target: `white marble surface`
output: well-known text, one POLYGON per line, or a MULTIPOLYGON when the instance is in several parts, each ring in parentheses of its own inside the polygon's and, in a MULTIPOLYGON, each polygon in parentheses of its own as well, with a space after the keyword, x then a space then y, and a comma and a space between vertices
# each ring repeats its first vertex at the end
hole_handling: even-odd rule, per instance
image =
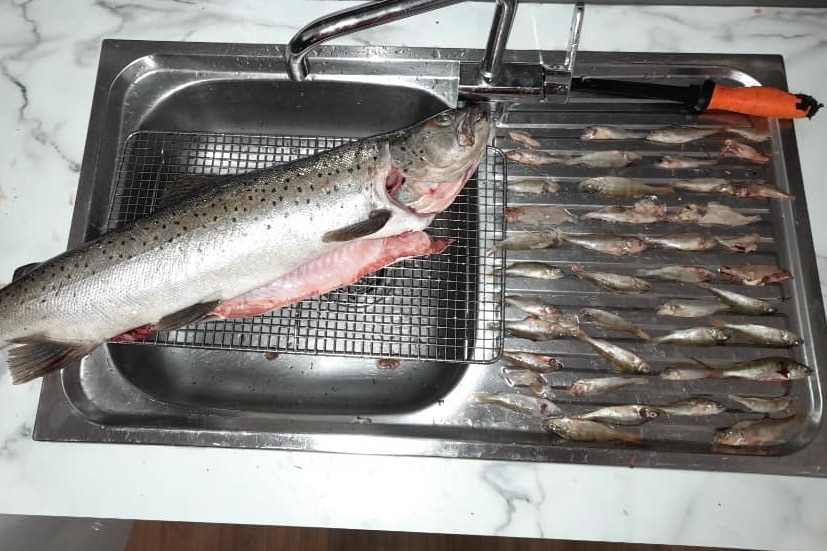
MULTIPOLYGON (((827 538, 827 480, 728 474, 545 464, 512 464, 495 462, 166 447, 35 443, 30 438, 39 384, 12 389, 3 370, 0 380, 0 513, 184 520, 485 534, 774 549, 822 549, 827 538)), ((0 282, 9 280, 14 267, 51 256, 65 247, 90 106, 101 38, 284 43, 297 28, 313 18, 344 6, 344 2, 113 0, 1 0, 0 5, 0 282)), ((827 10, 636 7, 588 7, 582 43, 583 50, 757 53, 784 54, 792 87, 824 98, 827 94, 827 10)), ((418 46, 481 47, 487 35, 493 4, 467 3, 342 39, 341 44, 364 43, 418 46)), ((827 135, 827 115, 795 123, 821 271, 827 267, 827 218, 817 216, 827 205, 827 188, 820 182, 827 171, 822 138, 827 135)), ((509 47, 521 49, 559 49, 565 45, 570 7, 523 5, 509 47)))

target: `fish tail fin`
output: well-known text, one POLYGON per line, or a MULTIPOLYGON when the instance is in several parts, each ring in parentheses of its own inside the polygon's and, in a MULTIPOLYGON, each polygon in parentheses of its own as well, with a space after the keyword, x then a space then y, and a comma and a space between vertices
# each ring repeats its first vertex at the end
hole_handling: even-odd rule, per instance
POLYGON ((715 318, 713 318, 709 320, 709 324, 714 328, 721 329, 725 329, 727 325, 725 321, 715 318))
POLYGON ((99 343, 92 344, 82 343, 64 343, 44 341, 20 343, 9 351, 8 363, 13 385, 22 384, 63 368, 85 356, 98 347, 99 343))
POLYGON ((645 331, 641 329, 637 328, 636 330, 635 328, 634 334, 639 338, 644 341, 651 341, 653 340, 651 336, 645 331))
POLYGON ((658 338, 654 338, 648 337, 650 338, 642 339, 645 341, 644 346, 647 349, 652 349, 656 347, 661 344, 661 340, 658 338))
POLYGON ((690 357, 691 360, 698 364, 703 371, 702 372, 706 373, 708 378, 722 378, 719 369, 714 368, 708 364, 694 357, 690 357))

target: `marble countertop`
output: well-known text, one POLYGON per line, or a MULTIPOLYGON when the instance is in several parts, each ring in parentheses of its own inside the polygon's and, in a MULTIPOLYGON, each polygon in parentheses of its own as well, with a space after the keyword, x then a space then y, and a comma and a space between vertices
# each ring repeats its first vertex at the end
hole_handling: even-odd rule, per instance
MULTIPOLYGON (((114 445, 36 443, 30 438, 40 384, 12 388, 4 369, 0 382, 0 513, 105 517, 354 528, 774 549, 818 549, 827 541, 827 480, 719 473, 398 457, 374 457, 269 451, 114 445)), ((92 96, 98 55, 102 38, 228 42, 284 43, 309 20, 344 6, 346 2, 247 0, 233 2, 172 0, 10 0, 0 3, 0 282, 8 282, 15 267, 62 252, 67 239, 92 96)), ((791 87, 824 98, 827 92, 827 10, 589 6, 581 44, 582 50, 784 54, 791 87)), ((337 43, 424 46, 483 47, 494 4, 467 3, 354 35, 337 43)), ((819 207, 827 205, 827 187, 820 182, 827 168, 822 139, 827 135, 827 115, 795 123, 820 271, 827 273, 827 218, 818 217, 819 207)), ((509 47, 517 49, 560 49, 566 46, 570 6, 521 5, 509 47)))

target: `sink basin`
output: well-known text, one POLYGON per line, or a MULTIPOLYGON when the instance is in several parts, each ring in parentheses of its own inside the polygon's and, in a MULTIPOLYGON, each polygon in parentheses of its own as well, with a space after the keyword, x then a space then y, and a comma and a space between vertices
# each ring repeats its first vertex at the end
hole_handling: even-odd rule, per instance
MULTIPOLYGON (((573 409, 631 401, 668 401, 687 393, 760 392, 760 386, 668 386, 654 376, 648 387, 589 402, 574 401, 563 391, 576 378, 605 374, 605 366, 576 341, 529 342, 501 336, 501 320, 522 315, 492 306, 503 291, 543 295, 566 309, 588 304, 635 309, 658 298, 654 292, 637 304, 596 295, 576 281, 492 280, 490 268, 504 259, 483 253, 501 232, 506 172, 496 148, 513 148, 505 136, 512 129, 527 131, 565 152, 582 147, 579 134, 585 124, 657 125, 694 123, 692 116, 655 102, 574 97, 568 105, 494 105, 497 128, 487 155, 456 206, 434 225, 433 232, 458 240, 452 253, 440 259, 409 261, 326 297, 237 324, 193 326, 157 337, 151 344, 106 344, 76 366, 45 378, 34 434, 36 439, 315 450, 323 451, 590 463, 820 475, 827 439, 821 420, 823 347, 814 337, 827 331, 820 301, 788 301, 782 318, 808 342, 795 356, 817 370, 810 380, 795 383, 791 392, 807 421, 787 446, 768 455, 720 455, 709 449, 710 434, 740 418, 732 407, 718 419, 654 422, 641 429, 649 438, 645 447, 573 444, 554 439, 540 429, 538 419, 469 403, 476 392, 515 391, 504 385, 498 355, 502 347, 552 354, 565 360, 566 370, 547 376, 560 406, 573 409), (394 326, 369 317, 375 300, 398 300, 393 308, 403 308, 413 281, 428 281, 427 292, 415 293, 419 309, 403 311, 421 321, 385 340, 380 331, 394 326), (330 327, 318 321, 320 313, 340 315, 330 327), (398 358, 398 367, 384 370, 380 358, 398 358), (439 274, 456 274, 443 282, 439 274)), ((228 174, 284 161, 357 138, 403 127, 458 102, 459 60, 478 61, 482 51, 396 48, 323 47, 309 59, 310 79, 298 84, 287 80, 281 47, 273 46, 108 41, 104 44, 71 236, 74 245, 149 210, 160 186, 185 174, 228 174)), ((771 255, 755 257, 790 267, 797 277, 790 291, 796 297, 820 297, 792 127, 773 123, 773 144, 784 163, 731 176, 776 178, 800 198, 794 203, 756 210, 770 222, 759 227, 764 241, 778 243, 771 255)), ((641 78, 666 74, 676 84, 711 77, 733 84, 765 83, 783 87, 783 62, 768 56, 687 56, 580 53, 580 74, 641 78)), ((527 259, 596 264, 597 258, 558 250, 509 255, 509 260, 527 259)), ((562 192, 552 200, 575 210, 584 207, 582 198, 562 192)), ((565 167, 555 174, 563 184, 579 181, 583 169, 565 167)), ((538 177, 540 168, 509 166, 508 178, 538 177)), ((710 354, 711 362, 750 351, 728 347, 710 354)), ((507 61, 534 62, 535 52, 510 52, 507 61)), ((640 167, 640 178, 662 178, 652 167, 640 167)), ((643 156, 674 154, 674 150, 650 147, 643 156)), ((668 352, 653 360, 659 370, 670 363, 668 352)), ((643 311, 635 313, 640 323, 659 324, 643 311)), ((646 259, 657 265, 670 259, 659 252, 646 259)), ((549 64, 559 54, 543 52, 549 64)), ((780 298, 769 288, 760 296, 780 298)), ((507 202, 526 202, 510 193, 507 202)))

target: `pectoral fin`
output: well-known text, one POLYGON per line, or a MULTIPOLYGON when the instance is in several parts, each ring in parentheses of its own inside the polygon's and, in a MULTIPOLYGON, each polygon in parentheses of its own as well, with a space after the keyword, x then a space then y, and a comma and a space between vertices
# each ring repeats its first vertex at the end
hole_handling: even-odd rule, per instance
POLYGON ((349 241, 369 236, 377 232, 384 227, 392 215, 391 211, 386 209, 381 209, 370 212, 368 219, 340 229, 328 232, 324 235, 322 241, 326 243, 349 241))
POLYGON ((166 331, 175 329, 188 324, 202 319, 214 309, 221 301, 216 300, 208 302, 195 304, 186 308, 163 317, 155 326, 158 331, 166 331))
POLYGON ((59 343, 59 342, 28 340, 12 341, 19 346, 12 347, 8 354, 8 364, 13 384, 17 385, 30 381, 67 366, 73 362, 79 360, 96 348, 98 344, 59 343))

